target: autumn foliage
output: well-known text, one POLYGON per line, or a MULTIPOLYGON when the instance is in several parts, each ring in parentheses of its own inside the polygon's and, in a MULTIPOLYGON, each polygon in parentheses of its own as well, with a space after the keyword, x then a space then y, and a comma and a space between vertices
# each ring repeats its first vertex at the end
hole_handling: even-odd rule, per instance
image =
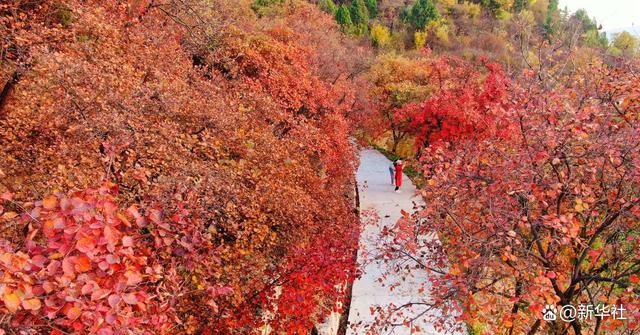
MULTIPOLYGON (((520 78, 496 81, 490 68, 484 86, 468 100, 456 98, 463 110, 475 110, 476 115, 496 115, 506 121, 494 132, 472 131, 483 136, 444 138, 434 138, 422 153, 421 160, 429 184, 421 192, 427 205, 414 216, 410 233, 399 222, 392 250, 398 250, 409 243, 411 250, 433 250, 425 255, 393 254, 414 264, 414 271, 430 271, 433 275, 432 300, 415 302, 435 306, 459 306, 461 317, 480 333, 532 334, 546 332, 553 334, 615 334, 638 329, 638 316, 638 226, 640 211, 637 106, 638 90, 629 86, 637 77, 637 63, 621 62, 615 65, 598 63, 582 66, 571 78, 584 78, 561 90, 554 90, 534 72, 526 71, 520 78), (548 305, 614 305, 626 308, 623 321, 612 317, 596 317, 586 320, 542 322, 542 309, 548 305), (423 236, 440 236, 438 241, 423 236)), ((438 111, 440 106, 449 106, 454 112, 458 108, 448 103, 449 89, 444 89, 427 100, 425 112, 438 111)), ((413 314, 401 316, 410 320, 413 314)), ((491 116, 485 124, 492 125, 491 116)))
MULTIPOLYGON (((383 311, 376 326, 412 326, 411 306, 425 306, 445 311, 433 321, 440 330, 465 327, 482 334, 631 334, 638 331, 640 280, 640 157, 638 59, 605 56, 601 34, 588 17, 562 18, 555 1, 417 2, 415 13, 402 12, 405 2, 379 7, 376 1, 354 1, 335 10, 339 20, 357 16, 353 32, 307 1, 193 0, 146 1, 15 0, 0 5, 0 334, 307 334, 331 312, 340 312, 348 285, 357 274, 354 264, 359 228, 354 191, 356 159, 350 133, 373 141, 389 136, 393 153, 401 142, 412 145, 408 164, 427 184, 420 192, 424 200, 415 214, 405 212, 395 228, 385 230, 381 245, 385 259, 402 265, 402 271, 429 271, 431 281, 415 289, 426 299, 383 311), (596 318, 586 321, 542 322, 543 305, 624 305, 627 320, 596 318), (352 35, 365 35, 372 17, 376 17, 377 58, 352 35), (385 48, 402 51, 408 43, 423 50, 385 54, 385 48), (421 7, 428 8, 429 20, 418 24, 421 7), (410 24, 392 32, 384 24, 410 24), (580 23, 574 35, 564 28, 580 23)), ((330 13, 332 2, 321 2, 330 13)))
MULTIPOLYGON (((9 324, 14 330, 28 326, 34 330, 59 334, 63 331, 88 332, 102 334, 113 334, 127 330, 139 333, 168 330, 173 321, 172 301, 179 297, 174 294, 180 291, 180 282, 167 262, 172 252, 181 249, 186 257, 184 265, 199 261, 192 257, 207 244, 191 222, 180 213, 165 219, 157 209, 141 210, 133 206, 125 210, 120 209, 114 198, 117 188, 113 185, 106 185, 98 189, 93 189, 68 195, 61 194, 51 195, 35 204, 11 222, 26 229, 25 239, 17 242, 22 246, 18 252, 5 240, 2 253, 2 264, 4 273, 2 299, 7 312, 13 314, 9 324)), ((210 286, 205 288, 208 296, 207 304, 215 308, 217 296, 232 293, 231 288, 210 286)), ((4 195, 5 202, 11 206, 10 196, 4 195)), ((14 215, 9 212, 2 216, 6 219, 14 215)))
POLYGON ((0 5, 2 36, 2 79, 8 89, 0 109, 0 193, 5 193, 0 209, 3 226, 0 306, 4 331, 50 333, 244 333, 267 326, 283 332, 307 332, 344 298, 343 284, 352 279, 357 222, 353 209, 353 156, 345 113, 357 102, 347 73, 358 64, 358 47, 333 43, 320 52, 308 47, 321 36, 342 39, 335 23, 309 4, 298 2, 274 8, 274 17, 257 18, 247 2, 209 1, 176 2, 114 1, 18 2, 0 5), (329 56, 340 69, 338 77, 326 62, 329 56), (306 27, 299 23, 310 20, 316 24, 306 27))
POLYGON ((425 147, 442 142, 455 142, 472 139, 480 139, 488 135, 505 136, 509 133, 508 121, 503 113, 508 106, 507 91, 507 79, 500 66, 487 60, 482 64, 477 65, 460 59, 443 57, 432 61, 431 85, 436 93, 431 95, 424 101, 420 103, 413 103, 404 107, 398 112, 410 115, 410 130, 415 136, 417 147, 425 147))

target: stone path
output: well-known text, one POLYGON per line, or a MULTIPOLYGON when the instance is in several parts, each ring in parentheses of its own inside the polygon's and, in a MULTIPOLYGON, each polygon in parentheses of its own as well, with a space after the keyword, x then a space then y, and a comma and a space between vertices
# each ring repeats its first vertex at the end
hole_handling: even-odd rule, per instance
MULTIPOLYGON (((358 262, 362 267, 363 275, 354 282, 349 317, 350 327, 346 334, 367 334, 367 327, 375 320, 370 308, 378 306, 385 307, 392 304, 399 306, 408 302, 423 301, 428 301, 429 286, 424 286, 424 291, 418 293, 423 283, 429 283, 428 272, 412 270, 410 275, 397 273, 392 273, 380 282, 379 280, 384 274, 389 272, 391 264, 380 261, 365 262, 365 260, 376 254, 381 240, 381 233, 384 228, 393 226, 401 216, 401 210, 411 213, 414 207, 414 202, 421 205, 421 200, 415 196, 416 189, 408 178, 404 175, 402 193, 394 193, 390 180, 388 168, 391 163, 385 156, 374 150, 361 150, 360 155, 360 164, 357 174, 359 189, 361 211, 365 224, 367 219, 367 213, 376 212, 379 219, 378 224, 366 224, 363 228, 360 240, 360 248, 358 254, 358 262), (391 290, 390 285, 400 283, 391 290)), ((445 334, 437 331, 432 324, 428 323, 428 317, 419 319, 413 325, 418 326, 420 330, 411 334, 445 334)), ((410 334, 409 327, 392 327, 383 333, 387 334, 410 334)), ((410 313, 430 315, 440 315, 438 310, 425 311, 418 308, 410 313)))

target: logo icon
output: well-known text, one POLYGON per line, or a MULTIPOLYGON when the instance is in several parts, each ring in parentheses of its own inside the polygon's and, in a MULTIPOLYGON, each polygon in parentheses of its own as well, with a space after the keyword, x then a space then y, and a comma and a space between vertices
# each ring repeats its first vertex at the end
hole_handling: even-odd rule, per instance
POLYGON ((558 311, 556 306, 554 305, 545 305, 544 309, 542 311, 543 316, 543 320, 548 321, 556 321, 557 319, 557 315, 558 311))
POLYGON ((562 306, 560 313, 560 317, 562 321, 569 323, 574 321, 575 320, 577 315, 577 311, 575 307, 571 305, 564 305, 566 306, 562 306))

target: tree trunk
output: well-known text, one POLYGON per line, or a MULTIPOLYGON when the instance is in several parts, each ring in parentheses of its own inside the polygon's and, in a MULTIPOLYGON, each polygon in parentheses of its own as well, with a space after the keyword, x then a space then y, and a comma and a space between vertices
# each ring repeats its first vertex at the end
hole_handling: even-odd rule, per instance
POLYGON ((392 150, 391 150, 393 154, 396 154, 397 153, 397 149, 399 142, 399 140, 394 136, 392 148, 392 150))

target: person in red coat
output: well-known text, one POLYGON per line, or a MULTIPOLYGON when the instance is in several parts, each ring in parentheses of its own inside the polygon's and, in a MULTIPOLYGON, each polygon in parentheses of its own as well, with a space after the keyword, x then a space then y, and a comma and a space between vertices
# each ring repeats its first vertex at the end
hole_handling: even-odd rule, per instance
POLYGON ((400 194, 400 190, 399 190, 402 185, 403 169, 404 165, 402 160, 398 160, 395 165, 395 192, 400 194))

